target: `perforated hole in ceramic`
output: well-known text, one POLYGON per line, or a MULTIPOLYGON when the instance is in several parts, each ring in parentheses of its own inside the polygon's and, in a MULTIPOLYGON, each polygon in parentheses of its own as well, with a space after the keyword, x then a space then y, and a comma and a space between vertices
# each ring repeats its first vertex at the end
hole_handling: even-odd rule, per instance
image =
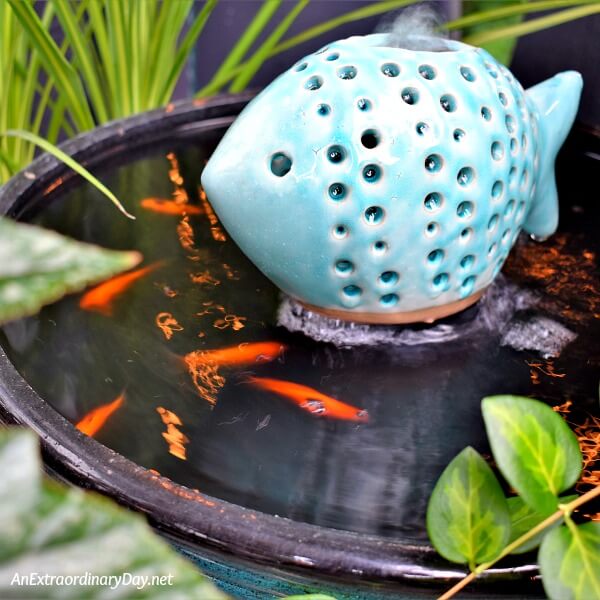
POLYGON ((435 79, 436 75, 436 71, 431 65, 425 64, 421 64, 418 69, 419 74, 426 80, 431 80, 435 79))
POLYGON ((399 281, 399 276, 397 272, 389 270, 391 271, 385 271, 379 276, 378 280, 381 285, 385 287, 394 285, 399 281))
POLYGON ((321 88, 323 84, 323 80, 321 77, 317 76, 312 76, 305 82, 304 86, 307 90, 311 91, 315 91, 321 88))
POLYGON ((387 308, 395 306, 399 302, 399 298, 398 294, 394 293, 387 294, 381 295, 380 302, 383 306, 387 308))
POLYGON ((412 87, 407 87, 402 90, 401 95, 402 100, 408 105, 415 105, 419 100, 419 92, 416 88, 412 87))
POLYGON ((342 259, 335 262, 335 271, 337 275, 342 277, 346 277, 350 275, 354 272, 354 266, 352 262, 346 259, 342 259))
POLYGON ((457 107, 457 102, 454 96, 450 94, 443 94, 440 99, 440 105, 444 111, 450 113, 456 111, 457 107))
POLYGON ((433 267, 437 267, 443 262, 445 254, 442 249, 435 249, 430 252, 427 256, 427 262, 428 266, 433 267))
POLYGON ((381 177, 381 168, 374 164, 369 164, 364 167, 362 174, 365 181, 369 183, 374 183, 378 181, 381 177))
POLYGON ((429 126, 424 122, 418 122, 415 128, 418 135, 421 136, 425 135, 425 134, 429 128, 429 126))
POLYGON ((468 219, 473 215, 474 211, 474 204, 469 201, 463 201, 458 205, 456 210, 457 216, 461 219, 468 219))
POLYGON ((335 164, 340 163, 346 158, 346 153, 345 149, 341 146, 336 144, 331 146, 327 149, 327 158, 330 162, 335 164))
POLYGON ((372 247, 372 251, 374 255, 379 256, 385 254, 388 250, 388 243, 382 240, 378 240, 373 243, 372 247))
POLYGON ((460 73, 461 75, 465 80, 469 82, 473 82, 476 80, 476 76, 473 70, 470 68, 466 66, 461 66, 460 69, 460 73))
POLYGON ((354 79, 357 75, 358 72, 355 66, 346 66, 339 69, 337 73, 338 77, 343 80, 350 80, 354 79))
POLYGON ((328 190, 329 196, 332 200, 339 201, 343 199, 346 195, 347 191, 345 186, 341 183, 334 183, 330 185, 328 190))
POLYGON ((499 141, 494 141, 491 146, 491 155, 494 160, 499 161, 504 157, 504 148, 503 144, 499 141))
POLYGON ((489 220, 488 222, 488 226, 487 227, 489 232, 493 232, 496 228, 497 225, 499 221, 499 216, 498 214, 494 214, 489 220))
POLYGON ((372 225, 377 225, 381 223, 384 219, 385 213, 381 207, 377 206, 371 206, 364 211, 364 218, 367 224, 372 225))
POLYGON ((472 183, 475 177, 475 172, 473 168, 466 166, 468 167, 463 167, 458 171, 457 176, 457 181, 460 186, 465 187, 472 183))
POLYGON ((463 280, 460 287, 460 294, 463 298, 467 296, 471 295, 475 285, 476 280, 476 276, 470 275, 463 280))
POLYGON ((428 237, 433 237, 439 233, 440 229, 440 225, 436 222, 429 222, 426 226, 425 231, 425 235, 428 237))
POLYGON ((321 116, 326 116, 330 114, 331 112, 331 107, 327 104, 318 104, 316 109, 318 114, 321 116))
POLYGON ((442 157, 438 154, 430 154, 425 158, 424 165, 426 170, 431 173, 437 173, 442 169, 443 165, 443 161, 442 157))
POLYGON ((449 286, 450 277, 448 273, 443 272, 435 276, 432 280, 432 285, 434 293, 440 293, 446 290, 449 286))
POLYGON ((432 192, 426 195, 424 200, 423 205, 426 211, 431 212, 435 212, 442 208, 443 202, 443 198, 442 194, 436 192, 432 192))
POLYGON ((458 128, 454 130, 453 135, 453 139, 458 142, 460 142, 465 136, 465 131, 462 129, 458 128))
POLYGON ((372 105, 371 101, 365 98, 359 98, 357 101, 357 108, 361 111, 365 112, 371 110, 372 106, 372 105))
POLYGON ((380 141, 380 136, 377 130, 373 129, 368 129, 363 132, 361 136, 361 145, 368 149, 372 149, 378 146, 380 141))
POLYGON ((348 230, 346 226, 341 224, 339 224, 334 227, 332 231, 333 237, 337 239, 343 239, 347 237, 348 235, 348 230))
POLYGON ((504 184, 502 181, 498 180, 493 183, 491 194, 493 199, 496 200, 500 199, 503 194, 504 188, 504 184))
POLYGON ((473 266, 475 262, 475 256, 471 254, 470 254, 463 257, 460 262, 460 268, 464 270, 468 270, 473 267, 473 266))
POLYGON ((400 73, 400 67, 395 63, 388 62, 381 66, 381 71, 384 76, 393 78, 398 76, 400 73))
POLYGON ((284 177, 291 170, 292 166, 292 160, 289 155, 283 152, 278 152, 273 154, 271 158, 270 165, 271 172, 277 177, 284 177))

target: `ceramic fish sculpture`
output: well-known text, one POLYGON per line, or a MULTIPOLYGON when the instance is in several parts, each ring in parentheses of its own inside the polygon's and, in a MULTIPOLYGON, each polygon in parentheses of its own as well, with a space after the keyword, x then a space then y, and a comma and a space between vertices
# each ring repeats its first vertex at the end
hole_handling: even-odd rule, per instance
POLYGON ((250 103, 227 132, 202 173, 202 183, 210 201, 226 229, 251 260, 283 291, 319 312, 354 321, 394 323, 432 321, 458 311, 475 302, 498 273, 522 229, 538 239, 551 235, 557 227, 558 205, 554 173, 554 159, 575 118, 582 87, 581 75, 569 70, 525 91, 511 73, 486 51, 455 41, 414 38, 410 48, 392 47, 386 33, 337 41, 293 65, 250 103))

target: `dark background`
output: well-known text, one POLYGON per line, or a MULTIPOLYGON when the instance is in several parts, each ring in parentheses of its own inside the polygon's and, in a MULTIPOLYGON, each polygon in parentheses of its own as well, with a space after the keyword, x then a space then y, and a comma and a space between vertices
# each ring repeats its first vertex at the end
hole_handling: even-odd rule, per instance
MULTIPOLYGON (((584 90, 578 119, 589 126, 600 126, 600 13, 521 38, 518 42, 511 69, 526 88, 563 70, 574 69, 580 71, 584 78, 584 90)), ((178 99, 188 96, 207 82, 261 4, 261 0, 222 0, 211 16, 197 45, 195 54, 177 91, 178 99)), ((259 72, 253 82, 253 87, 264 87, 276 76, 303 56, 312 52, 331 41, 352 35, 372 33, 379 25, 390 21, 401 12, 397 11, 390 14, 374 17, 339 27, 322 36, 270 59, 259 72)), ((351 10, 370 4, 362 0, 311 0, 310 4, 304 9, 286 35, 291 36, 306 28, 351 10)), ((442 21, 460 15, 461 5, 466 5, 469 0, 441 0, 428 3, 438 11, 442 21)), ((277 21, 294 3, 290 0, 283 4, 273 21, 277 21)), ((531 14, 528 18, 538 17, 544 13, 531 14)), ((198 2, 196 10, 200 9, 202 3, 198 2)))

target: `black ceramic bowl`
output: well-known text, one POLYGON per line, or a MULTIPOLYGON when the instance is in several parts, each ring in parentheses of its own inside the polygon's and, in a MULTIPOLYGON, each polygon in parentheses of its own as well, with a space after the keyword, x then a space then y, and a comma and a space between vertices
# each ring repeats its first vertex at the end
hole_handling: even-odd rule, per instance
MULTIPOLYGON (((178 411, 202 441, 184 463, 168 454, 152 419, 143 415, 150 399, 131 400, 136 411, 95 439, 80 433, 73 424, 86 406, 70 405, 55 387, 73 377, 80 386, 79 356, 95 352, 99 370, 108 351, 99 341, 76 338, 81 329, 113 326, 99 317, 80 316, 73 297, 42 311, 41 316, 8 326, 0 338, 0 414, 5 423, 26 424, 40 435, 48 469, 59 478, 99 491, 148 516, 151 523, 231 593, 242 598, 265 598, 306 591, 324 591, 341 598, 430 598, 465 574, 464 569, 443 560, 428 545, 422 522, 428 496, 443 467, 467 443, 487 451, 478 402, 485 395, 508 392, 532 395, 560 405, 568 394, 581 418, 597 409, 598 326, 587 319, 600 305, 597 280, 598 208, 588 191, 598 164, 598 138, 592 132, 574 132, 561 157, 563 215, 560 235, 538 249, 525 240, 517 248, 502 283, 542 294, 541 311, 578 335, 549 367, 536 350, 499 345, 502 331, 476 325, 481 317, 481 305, 441 324, 458 333, 446 342, 405 347, 376 346, 341 350, 329 344, 320 344, 276 326, 277 293, 229 241, 220 246, 199 231, 206 223, 194 224, 200 249, 203 243, 227 263, 235 264, 248 281, 187 294, 187 310, 214 294, 230 294, 244 288, 235 301, 247 318, 245 335, 274 337, 289 347, 285 362, 270 367, 275 375, 322 386, 368 408, 372 421, 365 427, 316 419, 290 404, 254 393, 238 381, 222 391, 225 397, 212 412, 182 382, 181 401, 178 411), (588 269, 563 269, 565 256, 574 264, 585 249, 596 263, 588 269), (540 274, 536 260, 555 261, 562 278, 540 274), (51 331, 58 321, 69 344, 51 331)), ((252 96, 223 96, 204 102, 185 102, 109 124, 67 142, 63 149, 104 178, 130 210, 141 194, 152 193, 153 178, 167 182, 168 165, 157 168, 156 157, 171 151, 178 155, 188 192, 193 196, 203 162, 227 127, 252 96)), ((102 198, 71 212, 73 194, 91 195, 81 180, 56 160, 44 154, 0 189, 0 213, 50 226, 76 237, 114 247, 144 247, 144 237, 169 230, 159 216, 139 214, 136 224, 117 224, 121 218, 102 198)), ((534 554, 506 559, 464 593, 474 597, 542 597, 534 554)), ((149 283, 140 302, 124 300, 122 321, 133 332, 127 343, 160 347, 161 333, 126 308, 144 310, 153 289, 149 283)), ((127 379, 131 389, 165 358, 158 349, 127 379)), ((497 317, 497 329, 532 316, 512 305, 508 317, 492 304, 485 308, 497 317)), ((192 334, 178 334, 183 348, 192 334)), ((184 255, 171 259, 186 268, 184 255)), ((207 336, 225 335, 211 329, 207 336)))

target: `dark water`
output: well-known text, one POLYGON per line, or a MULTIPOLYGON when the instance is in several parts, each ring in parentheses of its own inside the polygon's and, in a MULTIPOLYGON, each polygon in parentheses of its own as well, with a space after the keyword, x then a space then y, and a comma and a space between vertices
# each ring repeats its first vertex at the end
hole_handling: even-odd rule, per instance
POLYGON ((202 206, 197 185, 201 170, 216 140, 205 139, 194 144, 152 149, 144 155, 122 157, 98 172, 137 218, 133 223, 122 218, 105 199, 87 185, 56 191, 54 199, 33 220, 76 238, 113 248, 141 250, 146 265, 162 261, 159 267, 115 299, 111 316, 79 309, 80 296, 72 296, 43 310, 39 316, 7 325, 1 342, 23 376, 53 406, 73 423, 125 392, 125 400, 94 437, 136 462, 182 484, 244 506, 306 522, 417 541, 426 540, 423 524, 426 502, 434 482, 450 459, 468 444, 488 452, 478 403, 486 395, 504 393, 531 395, 554 405, 571 402, 567 419, 581 425, 592 414, 598 415, 598 369, 600 361, 600 298, 598 278, 598 211, 589 197, 575 198, 576 189, 568 192, 561 233, 541 246, 523 240, 504 272, 511 297, 521 288, 542 293, 536 306, 499 320, 485 328, 467 326, 481 317, 478 306, 448 323, 460 333, 453 341, 416 346, 337 348, 275 326, 279 294, 205 213, 189 216, 194 246, 186 245, 181 217, 143 210, 139 201, 149 197, 168 198, 186 193, 193 206, 202 206), (195 350, 210 350, 263 341, 279 342, 288 348, 276 361, 218 368, 222 384, 213 408, 196 387, 182 357, 195 350), (369 412, 368 424, 322 418, 300 408, 291 400, 248 384, 249 375, 299 383, 369 412), (534 350, 518 351, 499 342, 514 322, 527 323, 541 315, 559 323, 578 336, 555 358, 544 359, 534 350), (187 437, 173 455, 162 434, 168 429, 157 410, 159 406, 176 414, 182 424, 175 428, 187 437), (158 313, 170 313, 182 328, 168 339, 156 323, 158 313))

